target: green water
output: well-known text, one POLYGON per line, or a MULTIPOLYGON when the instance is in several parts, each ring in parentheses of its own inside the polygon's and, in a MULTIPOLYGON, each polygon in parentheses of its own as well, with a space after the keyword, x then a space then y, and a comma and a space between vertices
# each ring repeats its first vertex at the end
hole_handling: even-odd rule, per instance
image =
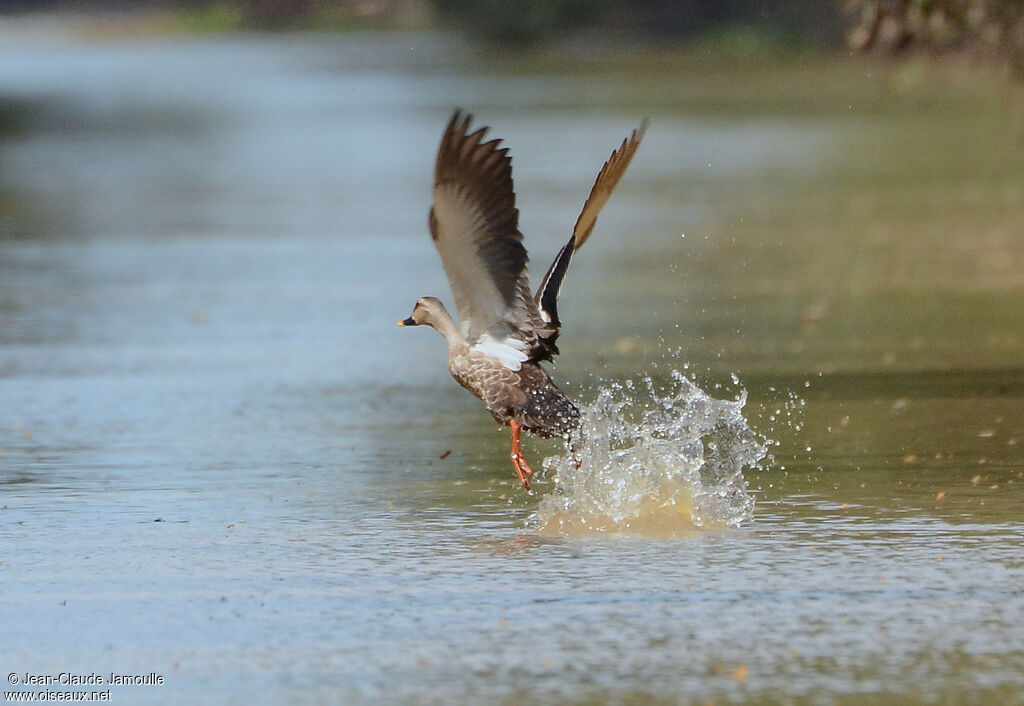
MULTIPOLYGON (((0 609, 8 673, 162 674, 163 686, 113 686, 112 700, 128 703, 1021 703, 1024 699, 1024 158, 1019 89, 957 71, 810 56, 750 63, 709 54, 569 51, 506 57, 432 35, 96 40, 17 25, 0 48, 0 96, 16 107, 16 127, 0 144, 0 609), (722 399, 749 392, 744 414, 772 455, 744 473, 755 507, 738 529, 697 530, 682 537, 537 534, 528 521, 555 482, 542 476, 532 495, 519 491, 507 457, 509 437, 447 376, 440 337, 394 327, 421 294, 450 297, 426 230, 434 149, 454 106, 471 109, 512 147, 522 226, 537 274, 565 239, 600 164, 643 115, 652 119, 643 147, 566 280, 560 312, 566 323, 555 378, 584 404, 611 382, 665 380, 677 369, 722 399)), ((525 448, 536 469, 559 445, 530 439, 525 448)))

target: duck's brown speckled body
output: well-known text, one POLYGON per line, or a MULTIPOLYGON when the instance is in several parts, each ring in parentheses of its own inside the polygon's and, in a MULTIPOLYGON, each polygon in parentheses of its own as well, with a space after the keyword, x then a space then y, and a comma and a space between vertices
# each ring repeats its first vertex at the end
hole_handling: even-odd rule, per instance
POLYGON ((429 296, 418 300, 411 316, 399 325, 429 325, 441 333, 449 344, 449 369, 454 379, 480 399, 496 420, 513 428, 513 464, 524 488, 529 489, 532 471, 520 452, 520 430, 544 436, 568 437, 580 424, 580 412, 539 364, 558 353, 556 342, 561 328, 557 313, 557 296, 571 257, 591 233, 599 213, 630 162, 643 136, 646 121, 613 153, 600 172, 568 242, 562 247, 535 294, 531 294, 527 270, 527 255, 519 230, 509 153, 497 140, 483 141, 488 128, 468 132, 472 117, 456 110, 442 138, 435 171, 434 202, 429 221, 431 233, 447 273, 461 321, 459 328, 440 300, 429 296))
POLYGON ((560 436, 565 437, 579 426, 580 411, 555 384, 545 370, 536 362, 525 362, 518 371, 510 370, 487 355, 466 349, 452 353, 449 357, 449 369, 453 377, 464 387, 478 397, 497 421, 505 425, 518 424, 523 430, 545 437, 560 436))

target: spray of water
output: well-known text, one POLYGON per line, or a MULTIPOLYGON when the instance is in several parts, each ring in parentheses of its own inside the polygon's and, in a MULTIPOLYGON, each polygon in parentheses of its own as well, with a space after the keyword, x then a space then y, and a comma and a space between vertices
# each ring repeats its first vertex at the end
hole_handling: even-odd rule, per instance
POLYGON ((753 466, 767 456, 766 441, 757 435, 741 415, 747 396, 744 390, 733 400, 714 399, 683 374, 674 370, 664 383, 645 378, 639 385, 629 381, 600 388, 595 401, 582 408, 583 424, 566 453, 544 459, 544 467, 555 482, 554 490, 542 499, 529 524, 541 533, 566 534, 605 532, 667 536, 690 534, 698 528, 735 527, 751 517, 754 503, 742 474, 743 468, 753 466))

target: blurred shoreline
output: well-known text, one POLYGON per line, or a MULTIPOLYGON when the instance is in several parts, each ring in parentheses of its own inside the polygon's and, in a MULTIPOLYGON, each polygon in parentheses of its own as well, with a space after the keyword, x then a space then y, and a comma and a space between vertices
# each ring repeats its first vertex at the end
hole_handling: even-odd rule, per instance
MULTIPOLYGON (((253 34, 296 36, 365 34, 458 33, 463 41, 485 52, 506 55, 515 71, 554 61, 563 62, 565 69, 608 64, 609 57, 625 66, 658 64, 661 70, 706 62, 748 64, 859 60, 868 70, 891 70, 959 84, 979 79, 1016 82, 1013 66, 1002 64, 991 55, 964 46, 950 51, 884 47, 852 47, 853 35, 843 42, 839 27, 810 29, 807 33, 781 31, 770 23, 753 24, 742 21, 703 25, 685 33, 667 32, 660 35, 635 26, 613 29, 607 23, 539 30, 535 36, 514 38, 506 44, 493 32, 473 30, 473 20, 439 13, 431 3, 420 0, 363 1, 324 4, 318 9, 277 22, 253 20, 242 8, 260 3, 199 3, 181 6, 168 5, 136 6, 114 3, 83 10, 74 5, 36 6, 14 11, 0 3, 0 43, 8 48, 27 47, 35 49, 77 43, 160 41, 253 34)), ((0 114, 0 135, 4 134, 5 117, 0 114)))

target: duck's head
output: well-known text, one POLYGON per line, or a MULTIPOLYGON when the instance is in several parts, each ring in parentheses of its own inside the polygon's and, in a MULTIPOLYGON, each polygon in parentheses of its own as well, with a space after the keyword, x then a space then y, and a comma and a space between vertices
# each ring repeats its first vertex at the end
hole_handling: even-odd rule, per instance
POLYGON ((437 323, 450 318, 446 309, 441 301, 434 297, 422 297, 416 303, 410 317, 398 322, 398 326, 410 326, 427 325, 436 327, 437 323))

